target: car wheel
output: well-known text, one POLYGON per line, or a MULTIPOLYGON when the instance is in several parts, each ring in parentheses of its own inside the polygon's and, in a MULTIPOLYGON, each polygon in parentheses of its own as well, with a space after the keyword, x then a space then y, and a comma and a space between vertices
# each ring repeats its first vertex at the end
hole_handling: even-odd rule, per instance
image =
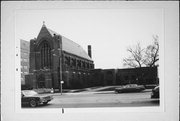
POLYGON ((49 102, 43 102, 44 106, 45 105, 49 102))
POLYGON ((33 99, 31 101, 30 99, 29 105, 32 107, 36 107, 37 106, 37 102, 33 99))

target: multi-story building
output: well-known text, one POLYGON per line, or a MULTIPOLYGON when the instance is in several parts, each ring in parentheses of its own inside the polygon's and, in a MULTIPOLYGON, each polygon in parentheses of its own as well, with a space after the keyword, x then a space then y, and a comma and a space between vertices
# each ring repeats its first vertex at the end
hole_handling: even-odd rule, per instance
POLYGON ((65 37, 49 29, 43 24, 43 25, 37 38, 38 39, 34 39, 30 40, 30 65, 29 72, 30 72, 28 76, 26 76, 26 84, 31 86, 34 88, 59 88, 60 84, 60 81, 63 81, 63 88, 82 88, 88 86, 87 82, 90 76, 90 70, 94 68, 94 64, 92 59, 91 58, 91 46, 88 46, 88 55, 86 52, 80 45, 65 37))
POLYGON ((20 47, 21 59, 20 57, 21 61, 21 85, 25 85, 25 75, 29 74, 29 42, 21 39, 20 42, 20 47))

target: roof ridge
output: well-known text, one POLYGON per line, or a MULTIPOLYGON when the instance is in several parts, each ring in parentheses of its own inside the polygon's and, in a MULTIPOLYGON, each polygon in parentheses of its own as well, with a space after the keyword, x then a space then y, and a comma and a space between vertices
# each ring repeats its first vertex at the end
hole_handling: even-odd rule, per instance
POLYGON ((51 35, 51 32, 55 34, 60 35, 60 34, 56 32, 51 29, 46 27, 48 31, 48 33, 49 31, 51 35))
POLYGON ((56 34, 61 36, 69 40, 70 41, 71 41, 76 44, 82 48, 81 45, 66 37, 58 33, 57 32, 50 29, 46 27, 49 32, 49 30, 56 34))
POLYGON ((46 28, 54 33, 63 37, 69 40, 70 41, 71 41, 76 44, 80 46, 82 46, 72 40, 60 34, 55 31, 53 31, 53 30, 46 27, 46 28))

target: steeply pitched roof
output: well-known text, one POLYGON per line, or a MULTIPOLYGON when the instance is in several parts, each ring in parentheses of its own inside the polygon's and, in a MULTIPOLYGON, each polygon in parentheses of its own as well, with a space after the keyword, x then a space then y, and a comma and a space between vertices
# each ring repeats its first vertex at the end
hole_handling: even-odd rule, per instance
POLYGON ((54 34, 59 35, 60 35, 60 34, 46 27, 46 28, 53 38, 54 34))
POLYGON ((89 60, 92 60, 82 47, 78 44, 63 36, 62 37, 62 49, 65 51, 79 56, 89 60))
MULTIPOLYGON (((50 29, 46 27, 46 28, 52 37, 55 35, 53 34, 60 35, 62 38, 62 50, 67 52, 81 57, 89 60, 92 60, 87 53, 80 45, 65 37, 50 29)), ((43 27, 45 27, 44 25, 43 27)))

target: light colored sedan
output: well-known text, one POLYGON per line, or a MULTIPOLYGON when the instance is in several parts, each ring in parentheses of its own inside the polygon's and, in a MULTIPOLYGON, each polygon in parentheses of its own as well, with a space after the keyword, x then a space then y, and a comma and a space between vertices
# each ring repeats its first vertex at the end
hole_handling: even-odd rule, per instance
POLYGON ((126 85, 125 85, 115 89, 116 94, 117 93, 121 93, 132 92, 139 92, 145 90, 145 89, 144 85, 130 84, 126 85))
POLYGON ((21 92, 21 101, 22 105, 28 104, 30 107, 35 107, 41 104, 45 104, 44 105, 46 104, 54 98, 50 95, 44 94, 39 94, 33 90, 24 90, 22 91, 21 92))

